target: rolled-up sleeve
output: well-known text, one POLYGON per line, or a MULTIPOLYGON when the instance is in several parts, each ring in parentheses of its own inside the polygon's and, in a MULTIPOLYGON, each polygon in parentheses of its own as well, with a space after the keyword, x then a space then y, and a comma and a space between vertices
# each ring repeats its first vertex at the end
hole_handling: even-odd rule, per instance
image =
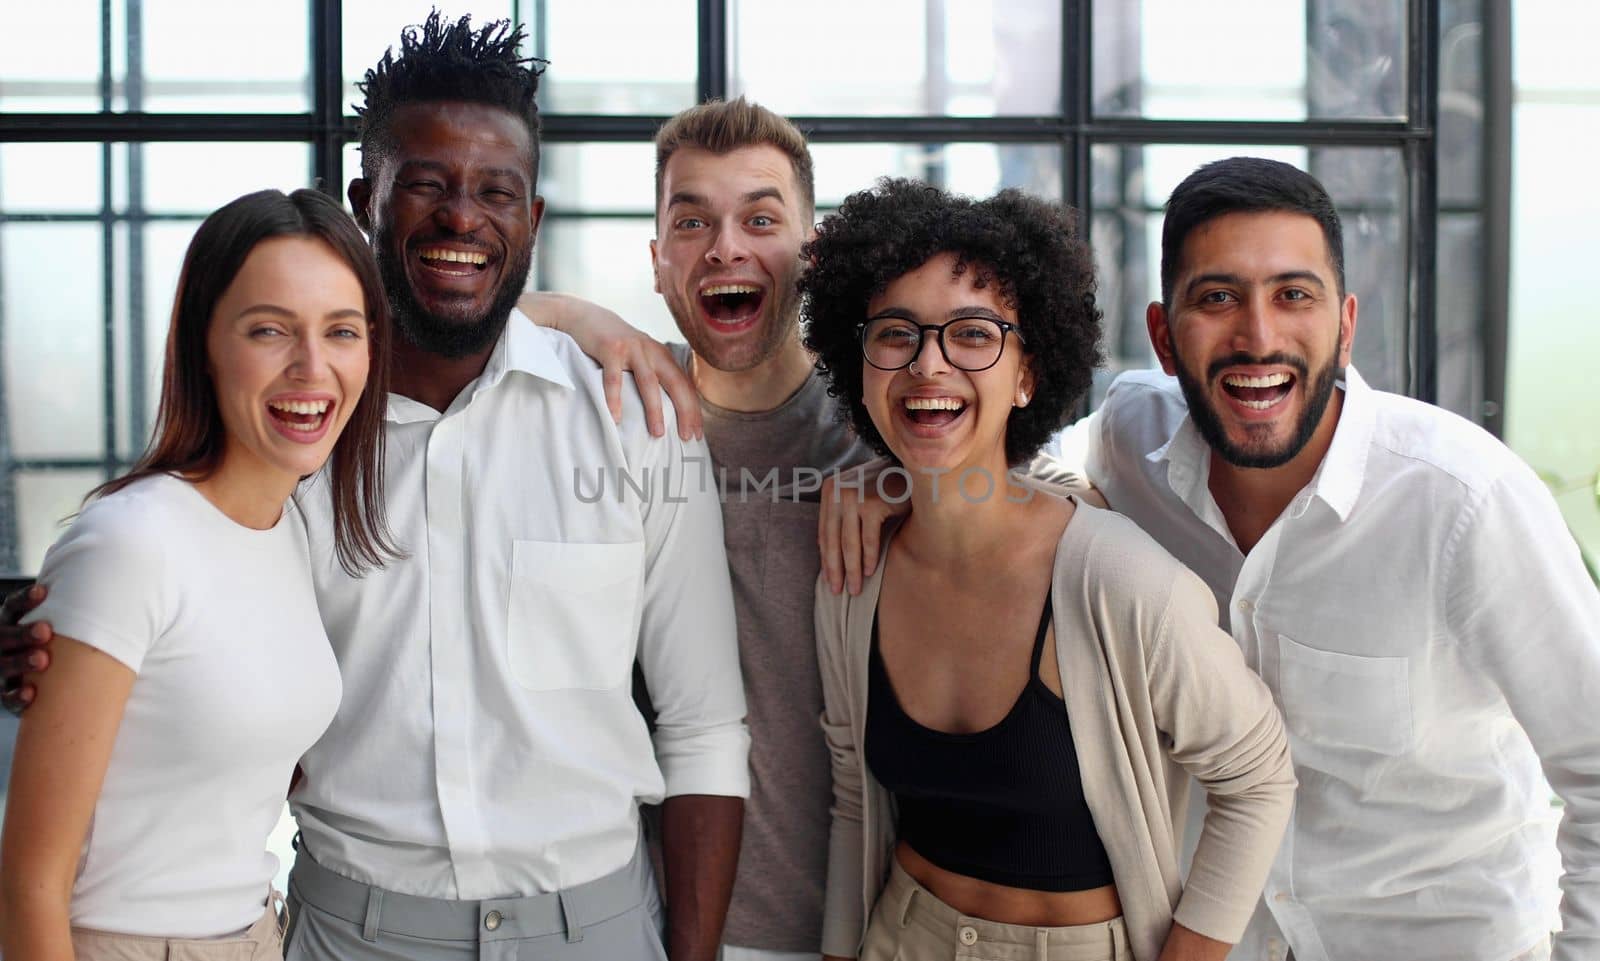
POLYGON ((683 442, 670 432, 667 437, 639 441, 629 461, 648 470, 652 492, 644 504, 645 566, 638 658, 656 715, 654 750, 664 778, 666 796, 697 794, 748 797, 750 784, 748 764, 749 736, 745 721, 746 707, 738 658, 735 617, 723 537, 721 507, 713 484, 708 483, 711 459, 703 441, 683 442))

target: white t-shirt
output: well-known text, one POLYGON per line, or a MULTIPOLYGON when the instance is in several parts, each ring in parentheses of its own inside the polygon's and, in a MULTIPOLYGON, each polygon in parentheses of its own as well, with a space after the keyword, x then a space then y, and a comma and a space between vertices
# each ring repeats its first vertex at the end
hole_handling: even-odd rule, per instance
POLYGON ((122 933, 190 938, 220 936, 245 928, 260 916, 278 861, 264 845, 280 814, 294 764, 333 719, 341 694, 339 673, 315 605, 304 528, 292 501, 274 528, 258 532, 232 522, 187 482, 158 475, 90 503, 45 557, 39 581, 49 587, 49 598, 29 619, 48 619, 56 632, 106 652, 136 672, 79 866, 70 909, 73 925, 122 933))

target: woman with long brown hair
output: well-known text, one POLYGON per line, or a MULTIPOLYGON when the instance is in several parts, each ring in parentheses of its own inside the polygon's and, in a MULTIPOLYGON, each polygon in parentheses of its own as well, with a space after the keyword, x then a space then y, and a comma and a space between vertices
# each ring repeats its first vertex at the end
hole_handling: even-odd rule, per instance
POLYGON ((311 587, 305 529, 293 499, 300 481, 322 469, 336 507, 336 551, 347 570, 362 571, 393 555, 382 511, 382 423, 387 377, 388 306, 371 252, 352 219, 333 201, 314 190, 253 192, 226 205, 202 222, 186 253, 169 332, 158 423, 148 450, 129 473, 100 487, 45 560, 39 579, 51 593, 29 618, 53 621, 52 669, 36 678, 41 696, 20 724, 0 852, 0 947, 6 957, 31 960, 116 958, 279 959, 278 920, 270 887, 277 860, 264 850, 297 760, 333 718, 342 686, 311 587))

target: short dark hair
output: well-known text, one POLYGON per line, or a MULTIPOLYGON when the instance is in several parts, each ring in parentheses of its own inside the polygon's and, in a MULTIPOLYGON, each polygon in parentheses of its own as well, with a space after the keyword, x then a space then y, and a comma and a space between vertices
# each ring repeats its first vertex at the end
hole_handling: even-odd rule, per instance
POLYGON ((799 192, 802 209, 809 217, 815 210, 813 163, 805 137, 793 123, 761 105, 747 101, 741 96, 730 101, 712 100, 687 109, 673 116, 659 129, 655 137, 656 157, 655 180, 657 209, 662 204, 665 169, 673 153, 682 148, 698 148, 719 156, 743 147, 773 146, 789 158, 799 192))
POLYGON ((166 345, 160 400, 155 429, 146 450, 128 473, 96 488, 91 497, 112 493, 142 478, 158 474, 173 474, 197 481, 210 476, 220 467, 225 448, 226 432, 209 368, 208 333, 217 305, 251 253, 262 241, 279 237, 306 237, 322 241, 351 269, 361 285, 368 328, 369 374, 363 391, 332 451, 327 472, 334 508, 334 539, 338 558, 346 571, 354 575, 398 555, 387 527, 383 502, 385 421, 390 363, 390 309, 372 250, 353 220, 336 201, 315 190, 301 189, 288 194, 267 189, 238 198, 206 217, 192 238, 181 268, 166 345))
POLYGON ((447 101, 480 103, 504 109, 524 122, 530 135, 530 175, 538 182, 540 118, 536 98, 539 80, 546 61, 519 56, 518 50, 525 37, 524 28, 507 20, 495 21, 473 31, 469 14, 450 24, 436 8, 420 26, 409 26, 401 32, 399 57, 391 46, 358 85, 365 103, 353 105, 360 119, 360 144, 363 176, 371 180, 394 147, 391 125, 394 110, 402 104, 447 101))
POLYGON ((1322 229, 1340 297, 1345 293, 1344 254, 1340 216, 1322 184, 1309 174, 1287 163, 1252 157, 1234 157, 1202 165, 1181 182, 1168 199, 1162 233, 1161 288, 1162 303, 1170 309, 1172 292, 1181 261, 1184 243, 1191 232, 1206 222, 1227 214, 1281 211, 1303 214, 1314 219, 1322 229))
POLYGON ((1101 363, 1101 312, 1096 305, 1094 264, 1087 246, 1077 234, 1073 211, 1011 189, 979 202, 916 181, 885 178, 870 189, 853 194, 817 227, 817 237, 801 249, 808 266, 798 285, 807 298, 802 309, 806 345, 829 380, 829 394, 841 400, 840 418, 880 454, 891 454, 863 404, 863 360, 857 326, 865 321, 868 302, 896 279, 946 252, 955 256, 957 273, 971 269, 979 286, 995 284, 1002 300, 1016 312, 1036 383, 1030 405, 1011 410, 1006 429, 1006 456, 1011 466, 1027 461, 1060 427, 1071 408, 1089 387, 1093 369, 1101 363))

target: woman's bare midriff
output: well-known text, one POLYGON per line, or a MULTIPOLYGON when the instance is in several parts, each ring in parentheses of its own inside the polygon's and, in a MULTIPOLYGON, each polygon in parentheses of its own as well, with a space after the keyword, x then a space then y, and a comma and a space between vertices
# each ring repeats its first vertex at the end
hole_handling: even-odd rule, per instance
POLYGON ((1119 917, 1122 912, 1114 884, 1079 891, 1057 892, 1031 890, 993 883, 948 871, 926 860, 902 840, 896 845, 895 856, 901 867, 915 880, 946 904, 967 916, 1000 923, 1044 927, 1053 927, 1100 923, 1119 917))

